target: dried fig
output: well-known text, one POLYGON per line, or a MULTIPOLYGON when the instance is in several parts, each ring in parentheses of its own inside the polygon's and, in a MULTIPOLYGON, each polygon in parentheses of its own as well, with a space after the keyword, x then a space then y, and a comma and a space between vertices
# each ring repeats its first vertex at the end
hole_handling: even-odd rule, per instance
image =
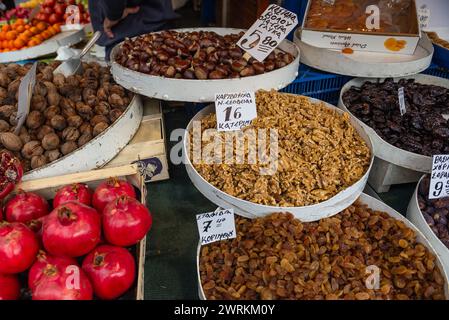
POLYGON ((60 140, 58 135, 54 133, 50 133, 46 135, 45 135, 42 140, 42 145, 45 150, 52 150, 58 148, 60 143, 60 140))
POLYGON ((21 150, 23 145, 21 140, 20 137, 11 132, 3 132, 1 133, 0 134, 0 143, 7 149, 11 151, 19 151, 21 150))

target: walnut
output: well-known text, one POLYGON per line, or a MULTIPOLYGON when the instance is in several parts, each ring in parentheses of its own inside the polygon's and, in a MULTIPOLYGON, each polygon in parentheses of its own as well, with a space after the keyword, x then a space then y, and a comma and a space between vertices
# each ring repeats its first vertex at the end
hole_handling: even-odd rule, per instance
POLYGON ((30 159, 34 156, 38 156, 43 154, 44 150, 39 141, 35 140, 34 140, 25 144, 22 149, 21 153, 24 158, 32 160, 30 159))
POLYGON ((58 148, 60 143, 60 140, 58 135, 54 133, 50 133, 46 135, 45 135, 42 140, 42 145, 45 150, 52 150, 58 148))
POLYGON ((60 131, 66 128, 67 124, 67 123, 64 117, 60 115, 57 115, 52 118, 51 119, 51 125, 55 130, 59 130, 60 131))
POLYGON ((80 133, 77 128, 73 127, 68 127, 64 129, 62 133, 63 140, 68 141, 77 141, 80 135, 80 133))
POLYGON ((31 167, 32 169, 36 169, 43 166, 47 164, 47 157, 44 155, 41 155, 37 156, 33 156, 31 159, 31 167))
POLYGON ((40 112, 36 110, 34 110, 29 113, 26 120, 26 126, 30 129, 36 129, 40 127, 44 124, 45 120, 45 119, 44 115, 40 112))
POLYGON ((63 155, 66 155, 76 150, 78 147, 77 143, 73 141, 68 141, 63 144, 60 149, 63 155))
POLYGON ((104 122, 99 122, 101 123, 97 123, 93 129, 93 136, 95 137, 101 133, 108 128, 108 124, 104 122))

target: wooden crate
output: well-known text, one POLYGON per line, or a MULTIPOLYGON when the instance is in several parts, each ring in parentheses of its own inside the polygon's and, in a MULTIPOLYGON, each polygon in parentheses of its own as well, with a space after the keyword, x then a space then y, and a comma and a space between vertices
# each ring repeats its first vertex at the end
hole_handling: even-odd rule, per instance
MULTIPOLYGON (((111 177, 116 177, 125 179, 134 185, 140 192, 140 200, 142 204, 146 205, 146 189, 145 184, 136 164, 111 168, 94 170, 80 173, 23 182, 17 186, 16 190, 20 189, 29 192, 34 192, 49 200, 53 199, 58 189, 64 186, 74 183, 86 183, 91 189, 95 189, 100 183, 111 177)), ((146 240, 145 238, 136 245, 136 249, 137 278, 132 296, 137 300, 144 300, 144 272, 146 245, 146 240)))
POLYGON ((145 174, 145 183, 169 179, 166 142, 165 141, 165 130, 162 111, 162 107, 160 101, 153 99, 145 99, 143 103, 143 117, 141 125, 134 137, 126 147, 112 160, 104 168, 111 168, 124 165, 136 163, 142 174, 145 174))

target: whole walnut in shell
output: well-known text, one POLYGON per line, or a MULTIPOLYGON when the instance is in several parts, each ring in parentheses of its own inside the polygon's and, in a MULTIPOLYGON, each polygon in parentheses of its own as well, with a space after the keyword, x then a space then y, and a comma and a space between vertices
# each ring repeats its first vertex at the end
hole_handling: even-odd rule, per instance
POLYGON ((11 132, 3 132, 1 133, 0 134, 0 143, 7 149, 11 151, 19 151, 21 150, 23 145, 21 140, 20 137, 11 132))
POLYGON ((10 116, 18 109, 14 106, 12 105, 2 105, 4 106, 0 106, 0 118, 7 120, 9 120, 10 116))
POLYGON ((88 134, 92 135, 93 129, 93 128, 88 122, 84 122, 79 128, 79 130, 82 134, 86 133, 90 133, 88 134))
POLYGON ((60 114, 61 113, 61 109, 57 106, 50 106, 44 111, 44 115, 47 119, 51 119, 55 116, 60 114))
POLYGON ((0 132, 2 132, 9 131, 10 127, 9 123, 8 122, 4 120, 0 120, 0 132))
POLYGON ((77 128, 81 126, 83 122, 83 119, 78 115, 73 115, 69 117, 68 116, 67 121, 68 125, 71 127, 77 128))
POLYGON ((121 108, 125 105, 122 97, 119 95, 115 93, 114 93, 109 97, 108 101, 112 108, 121 108))
POLYGON ((108 128, 108 124, 104 122, 99 122, 101 123, 96 124, 94 128, 93 129, 93 136, 95 137, 100 134, 108 128))
POLYGON ((109 118, 111 123, 113 123, 121 116, 123 112, 119 109, 112 109, 109 114, 109 118))
POLYGON ((42 140, 42 145, 45 150, 52 150, 58 148, 60 143, 60 140, 58 135, 54 133, 50 133, 46 135, 45 135, 42 140))
POLYGON ((73 141, 68 141, 63 144, 60 149, 63 155, 66 155, 76 150, 78 147, 77 143, 73 141))
POLYGON ((50 163, 58 159, 62 156, 61 151, 60 153, 59 149, 55 149, 53 150, 49 150, 44 153, 50 163))
POLYGON ((61 98, 62 97, 58 94, 60 93, 50 92, 52 93, 48 93, 47 97, 48 103, 49 105, 53 105, 58 106, 60 102, 61 98))
POLYGON ((99 123, 103 122, 109 124, 109 120, 106 116, 102 115, 96 115, 90 120, 90 124, 94 127, 99 123))
POLYGON ((36 110, 32 110, 28 115, 26 121, 26 126, 30 129, 36 129, 40 127, 44 124, 45 120, 45 119, 44 115, 40 112, 36 110))
POLYGON ((32 96, 31 103, 31 110, 36 110, 42 112, 44 112, 47 106, 47 99, 43 96, 35 94, 35 95, 32 96))
POLYGON ((62 116, 67 119, 73 116, 76 116, 77 114, 76 110, 73 108, 64 108, 62 111, 62 116))
POLYGON ((65 118, 64 117, 60 115, 57 115, 50 119, 51 123, 51 125, 55 130, 59 130, 60 131, 66 128, 67 127, 67 123, 65 118))
POLYGON ((54 129, 51 127, 47 125, 42 125, 44 126, 40 127, 36 135, 39 140, 42 140, 44 137, 45 136, 50 133, 54 133, 54 129))
POLYGON ((31 159, 34 156, 38 156, 43 154, 44 150, 42 146, 41 145, 40 141, 34 140, 25 144, 22 149, 21 153, 23 157, 27 159, 31 159))
POLYGON ((108 103, 104 101, 102 101, 96 106, 95 106, 94 110, 95 114, 99 115, 103 115, 107 116, 108 115, 110 111, 110 107, 108 103))
POLYGON ((67 128, 63 130, 62 135, 63 140, 68 141, 77 141, 80 135, 80 133, 77 128, 73 127, 67 127, 67 128))
POLYGON ((93 138, 91 133, 89 132, 84 132, 79 138, 77 142, 78 146, 81 147, 87 143, 93 138))
POLYGON ((31 158, 31 162, 30 164, 32 169, 36 169, 43 166, 47 164, 47 157, 44 155, 40 155, 38 156, 34 156, 31 158))

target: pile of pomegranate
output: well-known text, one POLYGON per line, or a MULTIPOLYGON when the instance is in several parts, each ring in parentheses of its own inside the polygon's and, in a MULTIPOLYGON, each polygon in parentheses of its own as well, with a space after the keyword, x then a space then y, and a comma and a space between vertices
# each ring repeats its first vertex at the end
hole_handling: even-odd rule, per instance
POLYGON ((100 184, 93 192, 87 185, 78 183, 64 187, 58 190, 52 202, 52 210, 47 201, 36 193, 20 191, 8 199, 0 210, 0 300, 14 300, 30 293, 33 300, 67 300, 116 299, 121 297, 133 287, 136 279, 136 260, 129 250, 145 237, 152 224, 152 216, 148 209, 136 199, 136 194, 132 185, 122 180, 112 178, 100 184))

